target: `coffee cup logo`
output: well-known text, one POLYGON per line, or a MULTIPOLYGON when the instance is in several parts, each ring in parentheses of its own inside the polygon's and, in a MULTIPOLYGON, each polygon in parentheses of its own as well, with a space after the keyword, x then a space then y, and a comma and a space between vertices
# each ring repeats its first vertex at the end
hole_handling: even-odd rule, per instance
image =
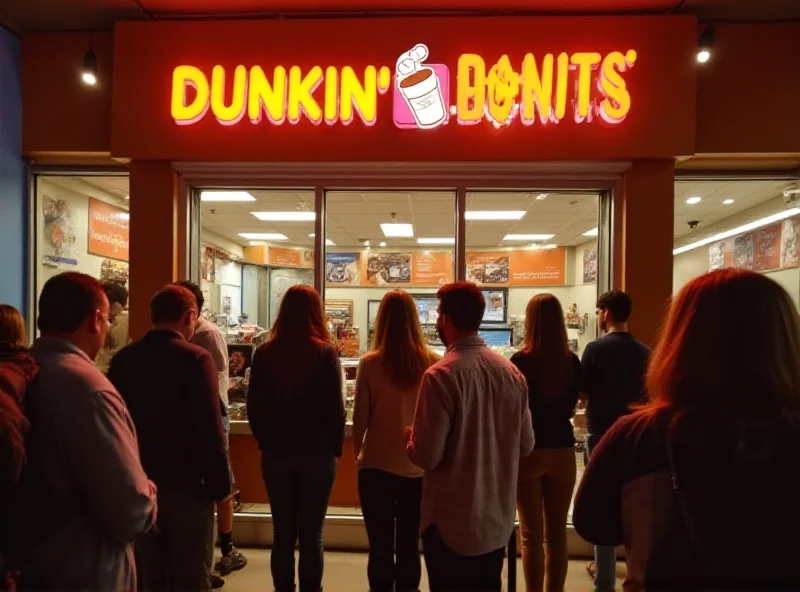
POLYGON ((404 53, 398 58, 396 66, 396 80, 394 98, 394 123, 401 128, 431 129, 446 123, 448 117, 447 100, 449 96, 449 71, 445 65, 423 65, 429 54, 427 46, 419 44, 412 49, 404 53))

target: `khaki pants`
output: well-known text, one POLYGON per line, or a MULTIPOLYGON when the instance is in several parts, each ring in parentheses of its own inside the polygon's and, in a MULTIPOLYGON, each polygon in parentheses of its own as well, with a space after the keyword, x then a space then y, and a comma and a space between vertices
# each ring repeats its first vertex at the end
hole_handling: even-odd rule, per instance
POLYGON ((520 460, 520 465, 517 500, 520 524, 523 568, 528 592, 540 592, 544 590, 545 572, 547 575, 547 592, 563 592, 566 578, 568 563, 566 531, 566 523, 576 478, 576 461, 574 447, 556 449, 535 449, 531 455, 520 460))

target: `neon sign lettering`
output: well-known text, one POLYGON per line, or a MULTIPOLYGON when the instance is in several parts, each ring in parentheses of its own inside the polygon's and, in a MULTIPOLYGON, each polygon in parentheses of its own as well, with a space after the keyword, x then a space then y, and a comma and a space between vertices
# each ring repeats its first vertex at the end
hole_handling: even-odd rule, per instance
POLYGON ((596 52, 527 54, 515 65, 506 54, 490 65, 478 54, 463 54, 457 61, 455 89, 451 88, 450 70, 447 65, 426 63, 430 53, 425 45, 419 44, 398 56, 394 71, 387 66, 370 66, 358 71, 348 65, 342 68, 314 66, 310 68, 276 66, 269 72, 258 66, 237 66, 231 71, 218 64, 208 73, 192 65, 180 65, 172 71, 171 116, 177 125, 192 125, 211 115, 223 126, 237 125, 246 117, 254 125, 267 120, 270 125, 296 124, 305 119, 317 125, 351 125, 357 114, 365 126, 375 125, 378 115, 379 97, 392 90, 394 124, 402 129, 430 129, 446 125, 453 119, 458 125, 473 125, 486 121, 499 128, 518 121, 525 125, 558 123, 570 114, 577 123, 592 122, 597 118, 606 124, 615 125, 623 121, 631 110, 632 102, 624 75, 637 61, 636 50, 613 51, 604 55, 596 52), (455 95, 454 105, 450 103, 451 94, 455 95))

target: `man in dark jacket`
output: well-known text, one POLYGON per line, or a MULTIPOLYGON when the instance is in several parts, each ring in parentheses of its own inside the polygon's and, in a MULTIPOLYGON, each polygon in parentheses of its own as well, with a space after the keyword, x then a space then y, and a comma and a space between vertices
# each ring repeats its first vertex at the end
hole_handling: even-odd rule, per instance
POLYGON ((213 503, 230 496, 231 485, 223 430, 216 369, 210 355, 200 347, 190 344, 198 313, 195 295, 180 286, 170 285, 158 292, 151 301, 151 319, 153 327, 142 339, 124 348, 112 360, 109 377, 125 399, 140 438, 142 466, 158 487, 159 512, 156 531, 150 533, 137 543, 141 558, 139 567, 141 587, 147 590, 209 590, 208 546, 213 525, 213 503))

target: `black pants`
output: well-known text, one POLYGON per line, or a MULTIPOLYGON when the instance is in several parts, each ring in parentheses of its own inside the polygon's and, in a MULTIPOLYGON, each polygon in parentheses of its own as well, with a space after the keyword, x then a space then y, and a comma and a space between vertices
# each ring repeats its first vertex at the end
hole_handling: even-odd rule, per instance
POLYGON ((300 592, 320 592, 323 573, 323 545, 322 538, 323 526, 336 472, 336 464, 334 456, 308 456, 284 458, 271 458, 264 454, 262 458, 262 470, 271 508, 273 521, 273 545, 271 555, 271 569, 274 587, 277 592, 292 592, 295 588, 295 568, 294 551, 299 538, 299 562, 298 571, 300 592))
POLYGON ((432 526, 423 533, 422 538, 429 583, 431 592, 500 592, 502 588, 502 570, 505 552, 504 547, 483 555, 475 556, 466 556, 457 554, 446 545, 436 527, 432 526))
POLYGON ((420 506, 422 491, 422 478, 407 478, 377 469, 363 469, 358 471, 358 488, 369 544, 368 576, 371 592, 405 592, 418 590, 421 576, 421 564, 419 550, 419 534, 420 506))
POLYGON ((208 561, 210 534, 213 529, 213 503, 203 492, 189 492, 160 489, 157 496, 158 514, 156 527, 136 542, 138 590, 150 592, 181 592, 190 590, 201 592, 210 590, 209 569, 208 561))

